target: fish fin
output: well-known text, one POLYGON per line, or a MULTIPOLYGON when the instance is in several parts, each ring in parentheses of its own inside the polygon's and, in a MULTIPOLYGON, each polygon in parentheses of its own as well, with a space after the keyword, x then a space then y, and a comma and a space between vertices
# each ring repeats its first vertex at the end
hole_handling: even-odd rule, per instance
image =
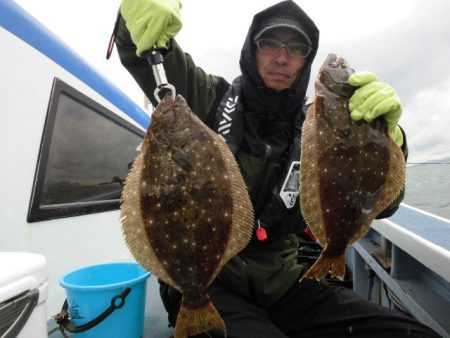
POLYGON ((400 194, 405 184, 406 172, 406 165, 403 153, 401 149, 397 146, 390 136, 388 138, 389 160, 389 164, 386 181, 383 186, 383 190, 379 198, 381 204, 379 208, 381 210, 375 210, 378 212, 375 216, 377 215, 391 204, 400 194))
POLYGON ((300 173, 300 210, 308 225, 320 244, 327 245, 326 236, 323 217, 322 210, 316 206, 320 206, 320 186, 319 171, 317 170, 318 162, 318 156, 319 152, 317 148, 317 119, 315 105, 324 105, 324 97, 319 94, 316 98, 316 102, 309 107, 307 117, 303 124, 301 138, 302 147, 300 163, 301 168, 300 173))
POLYGON ((201 333, 209 330, 215 328, 222 330, 226 335, 226 328, 223 320, 213 304, 209 301, 204 307, 197 309, 189 309, 185 307, 182 300, 180 311, 177 318, 174 336, 174 338, 187 338, 191 336, 195 336, 201 333))
POLYGON ((336 277, 341 280, 343 280, 345 275, 345 255, 335 256, 331 257, 324 255, 325 250, 311 267, 302 277, 299 282, 306 278, 309 279, 317 279, 315 280, 323 279, 329 272, 332 277, 336 277))

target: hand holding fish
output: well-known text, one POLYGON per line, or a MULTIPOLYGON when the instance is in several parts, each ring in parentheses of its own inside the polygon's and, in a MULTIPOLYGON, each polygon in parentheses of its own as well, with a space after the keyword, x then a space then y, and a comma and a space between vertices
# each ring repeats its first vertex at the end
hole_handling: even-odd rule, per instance
POLYGON ((355 87, 359 87, 349 101, 349 107, 351 114, 351 118, 356 121, 363 120, 370 122, 381 115, 387 123, 389 132, 395 143, 400 147, 403 143, 403 135, 398 125, 402 112, 402 104, 394 89, 389 85, 379 81, 377 76, 371 72, 359 72, 351 75, 348 80, 349 84, 355 87))
POLYGON ((125 20, 132 39, 137 48, 136 53, 139 57, 142 52, 147 50, 155 45, 160 48, 166 46, 170 39, 178 33, 182 26, 180 11, 182 5, 180 0, 122 0, 120 11, 125 20))

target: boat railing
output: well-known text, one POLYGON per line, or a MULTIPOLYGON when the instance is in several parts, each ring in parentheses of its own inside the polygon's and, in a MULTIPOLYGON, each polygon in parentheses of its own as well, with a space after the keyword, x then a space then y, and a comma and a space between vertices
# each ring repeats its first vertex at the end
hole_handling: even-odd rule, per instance
POLYGON ((353 280, 353 289, 364 298, 381 305, 407 312, 422 322, 431 327, 444 337, 450 337, 450 270, 450 220, 433 215, 405 204, 402 204, 397 212, 391 218, 380 220, 375 220, 367 234, 347 251, 347 261, 353 280))

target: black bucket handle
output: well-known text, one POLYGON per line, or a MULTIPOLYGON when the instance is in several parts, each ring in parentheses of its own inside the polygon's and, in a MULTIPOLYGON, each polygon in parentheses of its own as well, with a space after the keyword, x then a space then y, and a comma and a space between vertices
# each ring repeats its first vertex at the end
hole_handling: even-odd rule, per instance
POLYGON ((120 294, 115 296, 111 299, 111 303, 109 307, 101 314, 97 317, 87 323, 80 326, 76 326, 71 322, 70 317, 67 310, 68 308, 68 303, 66 299, 60 312, 55 315, 55 319, 59 326, 72 333, 79 333, 88 330, 102 322, 104 320, 112 313, 117 309, 122 308, 125 304, 125 299, 132 290, 128 287, 120 294), (118 303, 117 300, 121 300, 118 303))

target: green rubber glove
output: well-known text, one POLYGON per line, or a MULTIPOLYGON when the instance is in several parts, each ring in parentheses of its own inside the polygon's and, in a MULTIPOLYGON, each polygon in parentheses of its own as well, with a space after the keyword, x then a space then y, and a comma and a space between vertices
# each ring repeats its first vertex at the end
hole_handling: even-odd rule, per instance
POLYGON ((380 82, 375 74, 371 72, 360 72, 352 74, 347 81, 351 86, 359 87, 352 96, 349 101, 349 109, 351 113, 351 118, 356 121, 363 119, 368 122, 380 116, 384 118, 387 123, 389 132, 395 143, 400 147, 403 143, 403 135, 398 124, 402 111, 402 105, 399 98, 393 88, 388 84, 380 82))
POLYGON ((180 11, 182 5, 181 0, 122 0, 120 10, 132 39, 137 48, 136 53, 139 57, 142 52, 147 50, 155 45, 158 47, 166 47, 169 40, 178 33, 182 26, 180 11))

